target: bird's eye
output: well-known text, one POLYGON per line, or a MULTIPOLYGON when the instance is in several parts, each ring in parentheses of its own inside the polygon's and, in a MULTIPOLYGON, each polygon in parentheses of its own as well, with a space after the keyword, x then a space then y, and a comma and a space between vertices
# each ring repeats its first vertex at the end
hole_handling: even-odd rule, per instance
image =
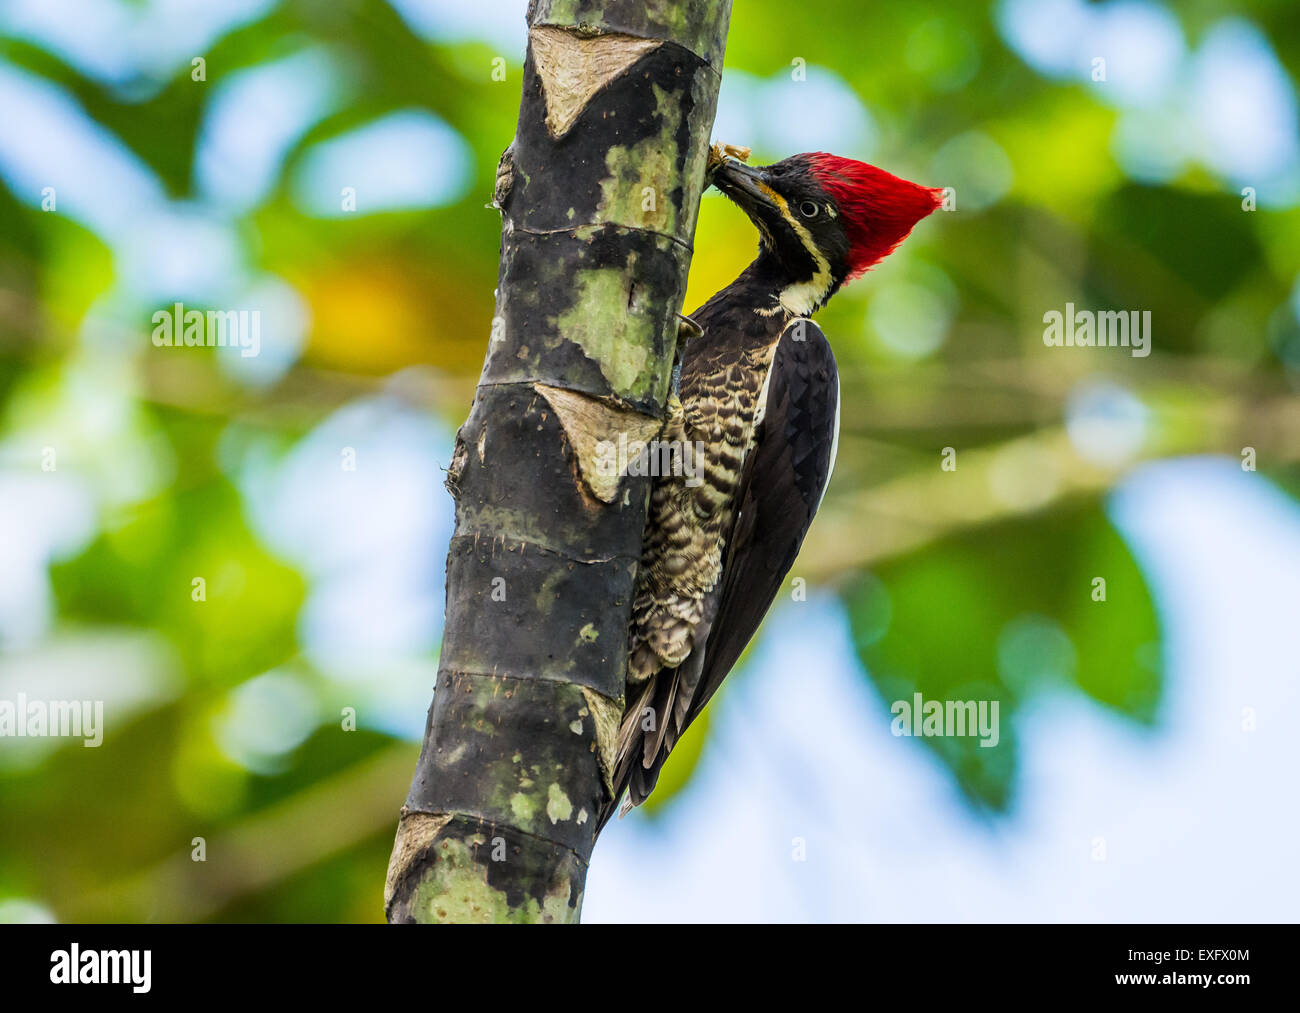
POLYGON ((818 212, 818 207, 813 201, 805 201, 800 204, 799 208, 801 215, 807 218, 814 218, 818 212))

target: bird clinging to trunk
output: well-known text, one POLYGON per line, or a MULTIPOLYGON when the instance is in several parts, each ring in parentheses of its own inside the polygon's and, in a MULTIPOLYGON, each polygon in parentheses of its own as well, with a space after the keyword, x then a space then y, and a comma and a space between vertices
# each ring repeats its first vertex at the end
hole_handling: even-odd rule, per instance
POLYGON ((759 254, 737 279, 691 315, 700 330, 680 348, 680 374, 660 441, 689 457, 691 448, 703 447, 702 461, 655 478, 633 604, 627 675, 627 705, 619 734, 613 797, 599 816, 603 828, 626 789, 625 810, 646 800, 670 751, 719 686, 755 632, 793 563, 823 496, 834 464, 839 422, 839 382, 834 358, 825 336, 809 318, 844 284, 871 268, 899 245, 917 223, 941 205, 941 191, 905 181, 871 165, 824 153, 807 153, 761 168, 716 155, 712 183, 747 213, 761 235, 759 254))

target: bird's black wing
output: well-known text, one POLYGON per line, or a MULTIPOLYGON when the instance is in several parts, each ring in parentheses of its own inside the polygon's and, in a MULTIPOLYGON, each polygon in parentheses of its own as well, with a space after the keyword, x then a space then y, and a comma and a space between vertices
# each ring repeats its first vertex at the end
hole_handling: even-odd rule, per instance
POLYGON ((720 593, 697 685, 692 687, 681 730, 702 710, 755 634, 795 560, 830 479, 837 437, 839 380, 832 349, 818 326, 809 320, 797 320, 785 330, 775 350, 768 383, 766 405, 753 448, 747 456, 737 494, 738 507, 727 543, 720 593))

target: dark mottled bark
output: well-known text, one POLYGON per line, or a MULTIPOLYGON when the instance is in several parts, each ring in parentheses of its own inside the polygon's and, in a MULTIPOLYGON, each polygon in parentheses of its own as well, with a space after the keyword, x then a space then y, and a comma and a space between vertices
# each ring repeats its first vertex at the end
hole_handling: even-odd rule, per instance
POLYGON ((663 416, 715 105, 731 3, 714 0, 532 0, 519 128, 499 167, 496 196, 504 220, 496 319, 475 403, 459 434, 447 483, 457 502, 456 528, 449 552, 446 625, 438 679, 423 748, 397 833, 385 895, 390 921, 577 921, 600 807, 608 797, 616 730, 623 708, 627 623, 649 492, 646 478, 612 475, 597 461, 606 442, 651 438, 663 416))

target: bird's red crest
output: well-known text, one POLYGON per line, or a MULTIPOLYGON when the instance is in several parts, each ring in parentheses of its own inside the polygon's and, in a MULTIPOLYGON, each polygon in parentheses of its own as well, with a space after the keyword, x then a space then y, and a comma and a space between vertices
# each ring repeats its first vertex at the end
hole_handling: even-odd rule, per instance
POLYGON ((848 281, 858 277, 885 257, 905 239, 917 223, 942 205, 942 190, 923 186, 907 181, 866 163, 818 151, 808 156, 810 166, 819 183, 835 201, 844 220, 850 244, 848 281))

